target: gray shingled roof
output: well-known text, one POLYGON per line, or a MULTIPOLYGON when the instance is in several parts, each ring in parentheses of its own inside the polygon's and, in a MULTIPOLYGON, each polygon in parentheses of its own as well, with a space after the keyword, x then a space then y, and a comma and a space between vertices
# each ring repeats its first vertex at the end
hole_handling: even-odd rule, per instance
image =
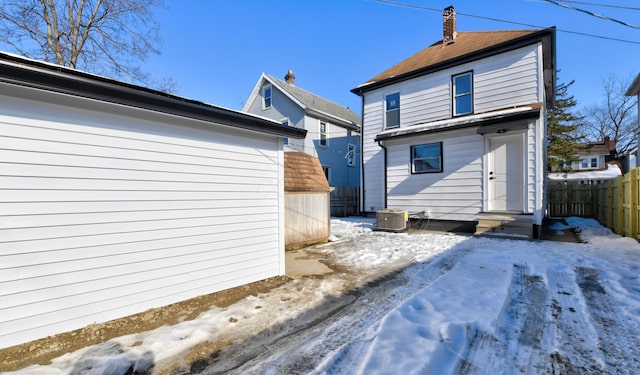
POLYGON ((347 107, 331 101, 279 79, 269 74, 264 73, 267 77, 275 83, 281 90, 286 92, 300 102, 309 109, 334 116, 352 123, 359 127, 360 125, 360 117, 347 107))

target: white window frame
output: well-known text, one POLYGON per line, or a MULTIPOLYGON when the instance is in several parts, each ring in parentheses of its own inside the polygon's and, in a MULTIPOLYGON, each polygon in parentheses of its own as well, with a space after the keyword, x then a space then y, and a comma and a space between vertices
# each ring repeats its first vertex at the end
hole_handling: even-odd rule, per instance
POLYGON ((265 84, 262 88, 261 97, 262 95, 262 109, 265 110, 271 108, 273 103, 273 89, 271 84, 265 84), (269 91, 269 97, 266 96, 267 91, 269 91), (268 104, 267 102, 268 99, 268 104))
POLYGON ((319 141, 318 145, 321 147, 329 147, 329 134, 328 125, 326 122, 320 121, 319 126, 319 141))
MULTIPOLYGON (((443 142, 433 142, 431 143, 419 144, 410 146, 411 166, 411 174, 437 173, 443 173, 444 169, 444 163, 443 142), (421 158, 417 156, 415 151, 417 147, 437 148, 437 154, 430 156, 421 158), (438 161, 430 167, 416 168, 416 162, 424 160, 438 161)), ((431 163, 427 163, 427 165, 431 163)))
MULTIPOLYGON (((290 122, 289 118, 282 118, 280 121, 281 124, 285 126, 290 126, 290 122)), ((284 145, 288 145, 289 144, 289 140, 288 137, 283 137, 284 145)))
POLYGON ((460 74, 452 75, 451 82, 452 86, 452 90, 451 94, 452 102, 453 117, 460 116, 468 115, 474 113, 474 82, 473 71, 468 71, 460 74), (459 94, 456 93, 456 79, 465 76, 469 76, 470 83, 469 91, 459 94), (458 112, 456 103, 458 98, 467 97, 468 95, 470 102, 470 110, 467 112, 458 112))
POLYGON ((348 142, 347 147, 347 155, 346 153, 347 165, 352 168, 355 164, 356 152, 356 145, 348 142))
POLYGON ((396 128, 400 127, 400 92, 399 91, 395 92, 389 93, 384 96, 384 121, 385 129, 396 128), (394 108, 390 109, 388 108, 389 104, 389 98, 397 95, 397 104, 394 108), (389 124, 389 114, 398 112, 396 116, 395 114, 394 117, 397 117, 397 124, 389 124))

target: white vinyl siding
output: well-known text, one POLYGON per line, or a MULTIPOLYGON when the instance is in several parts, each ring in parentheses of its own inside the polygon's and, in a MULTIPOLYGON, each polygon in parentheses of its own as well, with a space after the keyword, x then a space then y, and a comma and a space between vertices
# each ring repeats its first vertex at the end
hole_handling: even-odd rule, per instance
MULTIPOLYGON (((277 138, 170 116, 151 114, 145 117, 164 121, 153 122, 127 116, 129 110, 105 105, 102 112, 55 106, 0 96, 0 189, 0 347, 7 346, 140 312, 145 310, 278 275, 283 273, 281 214, 282 191, 281 146, 277 138)), ((84 108, 100 105, 86 102, 84 108)))
POLYGON ((361 131, 363 160, 363 183, 362 187, 363 211, 368 212, 374 212, 378 210, 384 209, 384 182, 382 173, 384 169, 384 156, 382 148, 374 141, 376 134, 383 130, 384 98, 381 93, 379 99, 372 96, 366 95, 365 98, 363 118, 366 125, 361 131))
MULTIPOLYGON (((545 102, 541 70, 542 64, 541 46, 537 44, 528 46, 419 77, 370 91, 364 93, 363 128, 362 132, 363 142, 363 211, 373 211, 384 208, 384 152, 374 140, 378 133, 384 131, 384 115, 385 93, 400 92, 400 96, 402 119, 401 128, 452 118, 451 76, 464 72, 473 71, 473 106, 475 114, 522 105, 545 102)), ((541 200, 543 159, 541 148, 544 144, 542 123, 536 123, 537 131, 530 133, 529 153, 531 167, 529 177, 530 191, 529 210, 540 206, 535 202, 541 200)), ((445 144, 444 149, 445 170, 450 170, 449 159, 445 144)), ((467 211, 473 213, 482 202, 481 197, 479 203, 474 203, 467 211)), ((401 141, 404 144, 417 144, 413 138, 406 138, 401 141)), ((388 205, 391 209, 397 202, 389 195, 388 205)), ((386 144, 393 144, 400 141, 387 141, 386 144)), ((409 157, 408 145, 406 151, 405 159, 409 157)), ((465 213, 461 215, 468 219, 472 217, 465 213)), ((461 185, 461 191, 469 190, 461 185)), ((450 178, 445 171, 445 179, 450 178)), ((451 217, 441 217, 447 220, 451 217)))
POLYGON ((482 209, 483 183, 482 167, 484 150, 484 138, 473 131, 458 131, 450 134, 414 137, 409 141, 387 141, 388 153, 388 207, 406 210, 410 212, 431 211, 430 219, 472 221, 482 209), (444 169, 443 173, 411 174, 410 145, 435 143, 442 142, 444 169))

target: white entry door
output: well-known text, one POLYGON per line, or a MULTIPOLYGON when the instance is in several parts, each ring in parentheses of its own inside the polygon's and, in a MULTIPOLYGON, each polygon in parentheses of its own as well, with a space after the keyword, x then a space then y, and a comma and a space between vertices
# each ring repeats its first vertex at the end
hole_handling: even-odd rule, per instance
POLYGON ((489 138, 488 173, 488 211, 514 211, 521 212, 524 208, 524 183, 523 174, 524 166, 523 137, 520 133, 516 135, 500 136, 489 138))

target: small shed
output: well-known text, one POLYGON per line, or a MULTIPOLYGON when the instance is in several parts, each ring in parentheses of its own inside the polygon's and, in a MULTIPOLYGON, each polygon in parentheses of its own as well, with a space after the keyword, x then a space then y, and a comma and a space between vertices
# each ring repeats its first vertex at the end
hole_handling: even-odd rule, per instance
POLYGON ((299 151, 284 152, 285 225, 285 249, 293 249, 308 245, 328 241, 330 234, 330 188, 318 158, 299 151))

